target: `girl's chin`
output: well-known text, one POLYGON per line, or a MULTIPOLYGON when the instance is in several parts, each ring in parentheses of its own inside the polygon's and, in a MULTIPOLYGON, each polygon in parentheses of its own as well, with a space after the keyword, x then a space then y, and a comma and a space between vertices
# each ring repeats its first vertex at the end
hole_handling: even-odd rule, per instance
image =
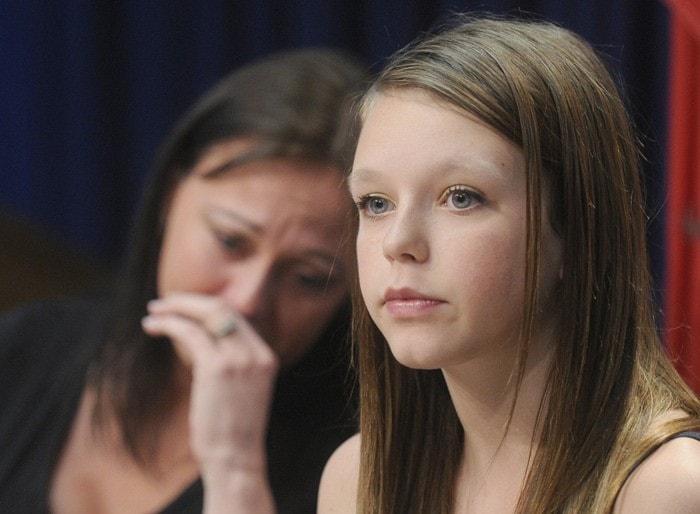
POLYGON ((402 365, 408 368, 419 370, 432 370, 442 368, 445 361, 450 359, 444 353, 439 351, 435 352, 426 351, 424 348, 417 352, 415 347, 411 348, 407 348, 405 342, 400 346, 394 346, 390 345, 390 349, 394 358, 402 365))

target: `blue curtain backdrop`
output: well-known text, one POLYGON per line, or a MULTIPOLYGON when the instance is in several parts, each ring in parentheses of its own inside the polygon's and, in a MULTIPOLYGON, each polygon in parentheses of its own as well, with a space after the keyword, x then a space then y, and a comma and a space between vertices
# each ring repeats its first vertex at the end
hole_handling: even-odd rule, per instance
POLYGON ((120 258, 143 181, 157 147, 180 114, 204 91, 229 70, 267 52, 290 47, 328 45, 352 50, 375 69, 390 55, 449 12, 477 9, 500 13, 528 12, 550 19, 576 31, 608 55, 627 92, 646 150, 653 266, 658 276, 663 265, 664 138, 665 140, 668 12, 659 0, 542 0, 538 1, 338 0, 116 0, 3 0, 0 11, 0 208, 40 223, 96 261, 111 265, 120 258))

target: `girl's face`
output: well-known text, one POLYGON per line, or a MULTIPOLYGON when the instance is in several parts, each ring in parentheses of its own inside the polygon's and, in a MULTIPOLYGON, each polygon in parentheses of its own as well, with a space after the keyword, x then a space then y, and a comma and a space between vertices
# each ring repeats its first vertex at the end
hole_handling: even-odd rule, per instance
POLYGON ((348 252, 341 250, 341 241, 351 204, 343 187, 341 172, 318 163, 289 159, 273 159, 252 161, 213 178, 202 177, 209 171, 251 149, 253 142, 244 140, 236 140, 213 146, 197 163, 193 171, 176 186, 169 205, 158 271, 159 295, 175 292, 190 292, 219 296, 249 321, 278 354, 282 366, 292 365, 313 345, 347 297, 346 271, 349 263, 348 252))
MULTIPOLYGON (((526 256, 526 181, 523 151, 478 120, 416 91, 396 91, 378 95, 371 105, 361 132, 350 179, 350 191, 360 210, 357 250, 361 291, 370 314, 386 338, 396 359, 408 367, 428 369, 443 368, 482 358, 501 360, 511 358, 517 341, 523 309, 526 256)), ((561 245, 545 218, 542 233, 541 302, 534 332, 536 342, 553 315, 547 297, 558 278, 561 245)))

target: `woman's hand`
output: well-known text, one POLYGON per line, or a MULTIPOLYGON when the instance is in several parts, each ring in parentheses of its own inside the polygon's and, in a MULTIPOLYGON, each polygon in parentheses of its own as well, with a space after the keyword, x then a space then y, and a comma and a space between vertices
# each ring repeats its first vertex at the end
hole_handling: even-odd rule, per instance
POLYGON ((205 512, 272 512, 274 507, 267 477, 265 442, 269 412, 278 366, 277 356, 247 322, 217 297, 182 293, 169 295, 148 304, 149 315, 143 321, 144 330, 150 335, 169 337, 180 359, 191 368, 192 378, 189 418, 191 447, 199 463, 205 488, 205 512))

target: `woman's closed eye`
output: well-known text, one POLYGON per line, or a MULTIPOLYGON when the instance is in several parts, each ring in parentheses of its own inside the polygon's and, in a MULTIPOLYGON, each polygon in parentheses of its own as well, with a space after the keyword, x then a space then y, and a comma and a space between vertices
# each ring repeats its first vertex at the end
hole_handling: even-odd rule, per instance
POLYGON ((454 185, 449 188, 444 193, 440 203, 450 209, 456 211, 468 211, 473 209, 484 203, 484 199, 482 195, 467 187, 462 185, 454 185))
POLYGON ((239 235, 218 232, 216 237, 221 247, 224 251, 226 253, 233 256, 244 256, 249 250, 250 244, 247 238, 239 235))
POLYGON ((337 282, 338 278, 337 274, 333 269, 318 268, 314 266, 298 265, 300 266, 291 266, 287 271, 290 278, 296 286, 310 293, 318 293, 324 291, 337 282))
POLYGON ((310 290, 322 290, 326 288, 332 278, 328 273, 324 274, 316 273, 312 274, 306 273, 297 273, 297 279, 298 283, 303 287, 310 290))

